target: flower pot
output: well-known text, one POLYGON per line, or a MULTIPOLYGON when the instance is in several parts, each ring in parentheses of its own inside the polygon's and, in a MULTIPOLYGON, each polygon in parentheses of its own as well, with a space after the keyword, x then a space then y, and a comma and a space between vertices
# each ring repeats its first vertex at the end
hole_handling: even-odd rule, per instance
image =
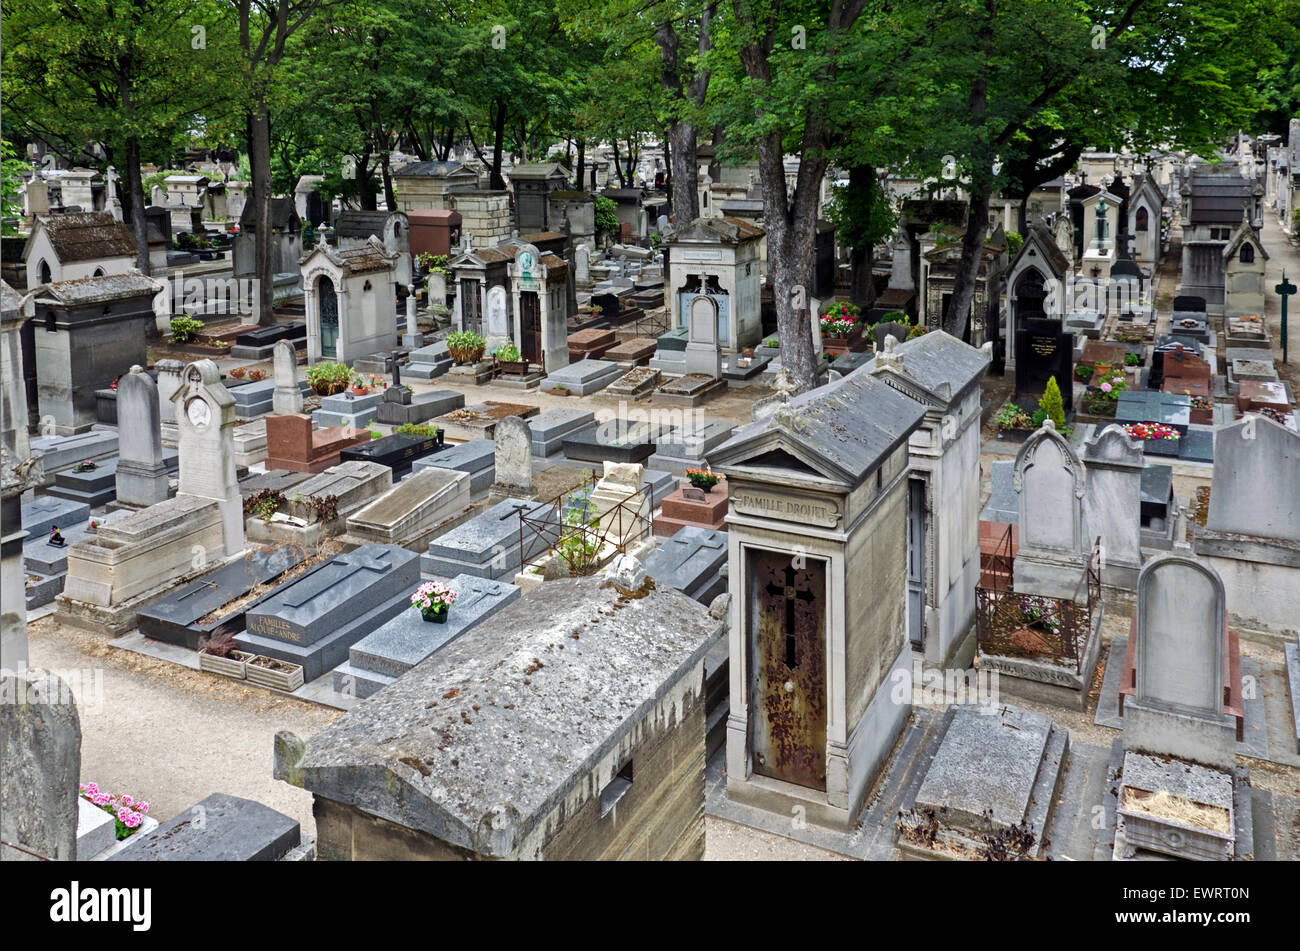
POLYGON ((228 658, 210 654, 204 649, 199 652, 199 669, 240 680, 246 679, 246 670, 247 662, 253 658, 254 654, 233 650, 228 658))
POLYGON ((527 374, 529 370, 529 365, 528 361, 507 361, 497 360, 497 367, 502 374, 516 376, 522 376, 527 374))
POLYGON ((280 662, 286 669, 274 669, 256 664, 255 660, 268 660, 257 655, 249 658, 246 665, 246 680, 250 683, 290 692, 302 686, 304 682, 304 673, 302 666, 280 662))
POLYGON ((422 609, 422 616, 424 621, 434 623, 446 623, 449 614, 449 610, 445 605, 440 609, 436 609, 430 608, 422 609))

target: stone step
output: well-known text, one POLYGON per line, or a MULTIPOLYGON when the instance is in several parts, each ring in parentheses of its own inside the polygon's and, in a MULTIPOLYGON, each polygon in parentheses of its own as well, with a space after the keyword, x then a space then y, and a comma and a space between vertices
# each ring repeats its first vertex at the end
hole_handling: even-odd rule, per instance
POLYGON ((364 669, 349 661, 345 661, 332 671, 333 689, 339 693, 364 699, 369 697, 398 678, 364 669))

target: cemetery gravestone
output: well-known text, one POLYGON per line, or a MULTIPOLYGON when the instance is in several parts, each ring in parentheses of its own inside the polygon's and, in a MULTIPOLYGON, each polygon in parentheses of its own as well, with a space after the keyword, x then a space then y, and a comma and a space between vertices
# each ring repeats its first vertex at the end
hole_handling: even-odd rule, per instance
POLYGON ((279 860, 301 844, 300 823, 261 803, 220 793, 215 793, 160 825, 153 835, 110 857, 109 861, 215 861, 231 862, 279 860), (194 821, 202 815, 202 823, 194 821))
POLYGON ((521 524, 521 515, 538 520, 551 519, 551 508, 545 504, 516 499, 507 499, 489 508, 481 514, 430 542, 427 553, 420 559, 423 572, 443 577, 451 577, 464 573, 495 580, 518 571, 521 565, 547 549, 547 533, 553 538, 556 533, 554 525, 545 533, 521 524))
POLYGON ((1234 724, 1224 714, 1226 619, 1224 585, 1213 568, 1188 555, 1163 554, 1149 561, 1142 569, 1137 586, 1136 639, 1136 696, 1124 704, 1124 749, 1153 755, 1174 756, 1228 771, 1235 766, 1236 738, 1234 724))
POLYGON ((0 824, 0 853, 5 861, 76 860, 78 783, 80 778, 82 732, 75 700, 67 685, 55 674, 35 668, 24 668, 18 671, 0 670, 0 748, 0 824))
POLYGON ((712 298, 700 295, 690 302, 685 369, 686 374, 703 374, 717 381, 721 375, 721 353, 718 336, 719 315, 717 302, 712 298))
POLYGON ((303 397, 298 385, 296 353, 290 343, 284 340, 275 342, 273 371, 274 377, 274 389, 272 397, 272 411, 277 415, 301 413, 303 408, 303 397))
POLYGON ((118 386, 119 455, 116 471, 116 494, 118 502, 133 506, 147 506, 163 501, 168 497, 169 483, 167 468, 163 460, 160 407, 157 387, 152 378, 137 364, 121 379, 118 386))
POLYGON ((1143 451, 1120 426, 1111 425, 1086 443, 1084 458, 1087 468, 1086 499, 1086 522, 1092 534, 1100 537, 1102 579, 1105 584, 1134 591, 1141 564, 1141 491, 1143 464, 1143 451))
POLYGON ((528 423, 517 417, 511 416, 500 421, 494 429, 495 454, 494 459, 496 485, 512 494, 521 492, 528 496, 533 495, 532 472, 532 434, 528 423))
MULTIPOLYGON (((1018 404, 1024 397, 1041 398, 1049 380, 1054 377, 1061 392, 1064 411, 1068 419, 1073 410, 1072 362, 1073 338, 1071 334, 1062 332, 1060 322, 1044 319, 1027 319, 1016 333, 1015 349, 1016 369, 1015 400, 1018 404)), ((1026 402, 1021 405, 1031 412, 1037 407, 1026 402)))
POLYGON ((1015 592, 1060 598, 1073 598, 1079 588, 1090 550, 1084 514, 1085 469, 1074 449, 1049 420, 1021 446, 1016 458, 1013 479, 1014 488, 1019 493, 1018 520, 1020 543, 1014 566, 1015 592))
POLYGON ((439 649, 519 598, 523 592, 515 585, 460 573, 447 584, 458 595, 443 624, 426 622, 418 611, 413 609, 404 611, 355 644, 349 652, 349 660, 334 671, 334 683, 336 691, 365 699, 392 682, 439 649))
POLYGON ((723 571, 727 558, 727 532, 704 529, 696 526, 685 526, 670 538, 665 540, 645 561, 645 572, 657 581, 682 592, 702 604, 707 605, 726 590, 726 577, 723 571))

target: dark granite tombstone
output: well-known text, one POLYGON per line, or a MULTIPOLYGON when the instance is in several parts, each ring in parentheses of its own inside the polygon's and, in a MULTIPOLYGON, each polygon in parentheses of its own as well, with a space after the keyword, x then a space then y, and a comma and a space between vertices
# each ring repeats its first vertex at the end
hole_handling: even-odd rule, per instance
POLYGON ((271 581, 307 557, 311 552, 299 546, 287 546, 267 551, 258 551, 249 557, 226 565, 179 589, 141 611, 138 616, 138 627, 145 636, 197 650, 206 638, 219 631, 234 634, 244 631, 246 612, 274 593, 270 592, 239 610, 205 624, 199 623, 202 618, 252 590, 256 586, 271 581))
POLYGON ((305 681, 311 681, 345 660, 351 645, 410 605, 408 599, 419 582, 419 555, 394 546, 366 544, 349 553, 337 556, 298 578, 246 613, 246 630, 235 639, 241 649, 303 666, 305 681))
POLYGON ((886 338, 892 335, 901 343, 906 340, 911 329, 908 325, 892 321, 877 323, 872 329, 875 340, 875 349, 883 352, 886 338))
POLYGON ((715 597, 726 590, 727 579, 721 572, 727 561, 727 532, 708 529, 694 525, 685 525, 645 559, 645 573, 658 582, 680 591, 705 605, 710 604, 715 597))
POLYGON ((304 336, 306 332, 304 322, 291 322, 262 327, 238 335, 234 340, 237 345, 247 347, 269 347, 279 340, 284 339, 289 340, 304 336))
POLYGON ((260 803, 221 793, 214 793, 203 801, 179 813, 148 836, 109 857, 108 861, 276 861, 300 845, 301 838, 299 822, 260 803))
POLYGON ((1017 330, 1015 343, 1016 371, 1015 401, 1030 411, 1037 409, 1037 401, 1043 394, 1050 378, 1055 377, 1061 393, 1065 415, 1069 416, 1073 409, 1072 361, 1073 341, 1072 335, 1063 332, 1058 321, 1047 319, 1031 319, 1022 322, 1021 328, 1017 330), (1021 403, 1022 396, 1033 397, 1035 404, 1021 403))
POLYGON ((436 436, 427 437, 407 435, 398 433, 342 450, 340 454, 340 461, 354 460, 380 463, 392 469, 395 480, 410 473, 413 461, 439 452, 446 448, 443 430, 438 430, 436 436))

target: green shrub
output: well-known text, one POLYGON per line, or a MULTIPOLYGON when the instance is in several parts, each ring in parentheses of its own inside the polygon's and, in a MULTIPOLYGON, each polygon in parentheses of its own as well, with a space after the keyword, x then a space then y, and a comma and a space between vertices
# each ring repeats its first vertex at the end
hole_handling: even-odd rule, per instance
POLYGON ((500 361, 505 362, 521 362, 522 356, 518 348, 512 341, 499 347, 493 351, 493 355, 500 361))
POLYGON ((439 431, 438 427, 426 424, 405 423, 400 425, 395 429, 395 433, 403 435, 425 438, 429 438, 436 437, 439 431))
POLYGON ((594 223, 598 233, 617 235, 620 229, 617 214, 617 205, 614 200, 602 195, 597 195, 594 200, 594 223))
POLYGON ((446 340, 450 354, 456 363, 462 364, 480 360, 486 348, 486 341, 484 337, 472 331, 453 331, 447 335, 446 340))
MULTIPOLYGON (((1062 397, 1059 386, 1054 376, 1049 379, 1043 396, 1039 403, 1040 411, 1044 413, 1045 417, 1051 418, 1057 431, 1064 433, 1066 428, 1062 397)), ((1036 414, 1035 421, 1036 425, 1041 425, 1041 420, 1038 419, 1036 414)))
POLYGON ((170 338, 173 343, 182 344, 191 342, 204 330, 204 324, 187 313, 171 318, 169 326, 170 338))
POLYGON ((1090 365, 1081 363, 1076 366, 1075 371, 1075 376, 1082 382, 1086 383, 1091 380, 1095 369, 1090 365))
POLYGON ((347 366, 334 362, 327 361, 308 368, 306 375, 307 379, 313 390, 318 395, 325 396, 337 394, 343 392, 352 381, 352 372, 347 366))
POLYGON ((1125 361, 1124 359, 1125 366, 1137 366, 1141 365, 1141 358, 1138 354, 1132 353, 1125 354, 1125 361))

